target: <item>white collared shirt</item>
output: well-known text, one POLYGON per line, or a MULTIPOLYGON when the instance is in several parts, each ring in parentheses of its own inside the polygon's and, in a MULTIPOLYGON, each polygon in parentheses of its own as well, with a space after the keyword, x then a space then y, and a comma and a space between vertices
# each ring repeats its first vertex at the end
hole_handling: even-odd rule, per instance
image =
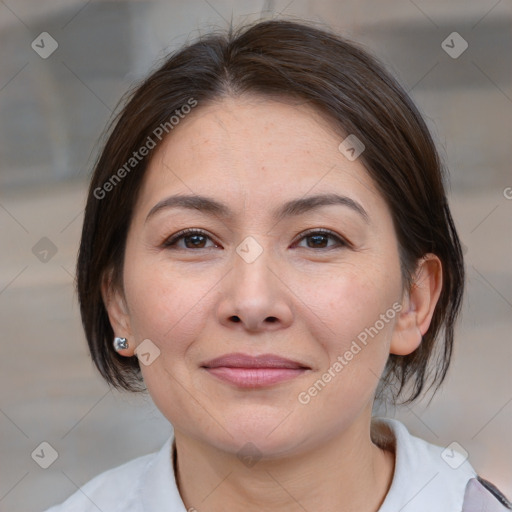
MULTIPOLYGON (((397 420, 385 418, 372 418, 373 430, 379 436, 374 439, 380 445, 391 445, 395 452, 395 469, 391 486, 378 512, 445 512, 457 512, 462 510, 465 488, 470 479, 476 477, 476 473, 468 461, 451 451, 411 435, 403 424, 397 420)), ((158 452, 143 456, 96 476, 64 502, 47 510, 46 512, 139 512, 187 512, 176 483, 173 465, 174 448, 172 435, 158 452)))

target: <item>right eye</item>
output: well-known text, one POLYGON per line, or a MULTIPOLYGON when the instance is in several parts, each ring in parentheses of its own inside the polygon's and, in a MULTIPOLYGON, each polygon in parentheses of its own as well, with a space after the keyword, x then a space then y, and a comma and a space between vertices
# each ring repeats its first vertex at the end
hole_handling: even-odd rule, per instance
MULTIPOLYGON (((172 248, 185 249, 183 250, 192 249, 208 249, 212 247, 205 247, 204 244, 206 240, 211 238, 205 231, 196 229, 185 229, 171 236, 165 240, 162 246, 169 249, 172 248), (178 247, 177 243, 183 240, 186 247, 178 247)), ((218 247, 215 243, 214 247, 218 247)))

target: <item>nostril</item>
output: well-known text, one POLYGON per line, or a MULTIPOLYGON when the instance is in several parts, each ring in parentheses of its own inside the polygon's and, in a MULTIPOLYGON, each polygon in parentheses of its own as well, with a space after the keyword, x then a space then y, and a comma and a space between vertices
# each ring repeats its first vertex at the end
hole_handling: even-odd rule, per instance
POLYGON ((268 317, 267 321, 272 322, 272 323, 278 320, 277 319, 276 317, 268 317))
POLYGON ((240 322, 240 318, 237 316, 232 316, 231 319, 236 322, 240 322))

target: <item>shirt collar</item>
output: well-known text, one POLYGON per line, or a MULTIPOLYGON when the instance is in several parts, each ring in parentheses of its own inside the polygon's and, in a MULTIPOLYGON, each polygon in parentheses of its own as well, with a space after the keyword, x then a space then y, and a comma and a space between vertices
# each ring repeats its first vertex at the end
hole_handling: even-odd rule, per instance
POLYGON ((142 480, 139 485, 139 489, 143 511, 148 512, 159 510, 164 510, 167 512, 187 512, 179 492, 176 480, 176 449, 174 435, 172 435, 152 460, 147 467, 142 480))
MULTIPOLYGON (((405 512, 420 512, 434 510, 460 510, 466 485, 469 479, 477 475, 467 460, 456 470, 449 467, 440 455, 444 449, 411 435, 403 424, 397 420, 386 418, 372 418, 372 439, 377 445, 395 452, 395 468, 391 486, 378 512, 395 512, 397 508, 405 512)), ((177 454, 174 433, 149 463, 139 485, 139 490, 143 511, 166 510, 166 512, 187 512, 177 486, 177 454)))

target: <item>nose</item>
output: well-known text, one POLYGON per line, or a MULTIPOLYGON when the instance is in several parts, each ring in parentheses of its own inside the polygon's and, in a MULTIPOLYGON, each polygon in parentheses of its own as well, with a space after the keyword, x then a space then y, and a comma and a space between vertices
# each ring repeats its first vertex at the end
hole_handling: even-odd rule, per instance
POLYGON ((218 309, 219 319, 222 324, 232 329, 236 328, 253 332, 284 329, 292 323, 292 293, 280 274, 277 262, 269 257, 270 250, 265 249, 254 261, 246 260, 238 254, 234 254, 234 262, 231 270, 223 280, 222 294, 218 309))

